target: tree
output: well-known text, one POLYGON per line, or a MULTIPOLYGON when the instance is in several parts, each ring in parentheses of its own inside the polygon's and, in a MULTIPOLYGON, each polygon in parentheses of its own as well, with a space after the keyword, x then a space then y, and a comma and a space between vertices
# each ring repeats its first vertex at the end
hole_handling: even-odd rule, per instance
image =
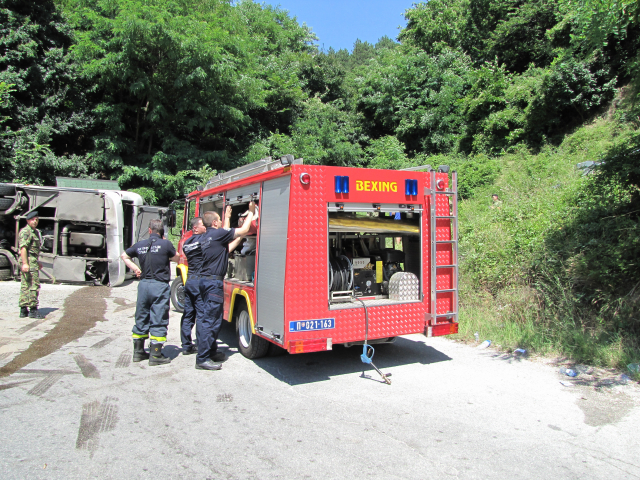
POLYGON ((561 17, 557 2, 553 0, 520 1, 506 18, 500 20, 487 40, 487 58, 496 60, 498 64, 504 64, 510 72, 524 73, 532 64, 537 67, 544 67, 549 66, 560 50, 569 46, 568 28, 558 29, 552 39, 547 35, 548 31, 555 27, 561 17))
POLYGON ((612 38, 621 39, 627 36, 629 26, 638 24, 640 20, 640 3, 636 0, 560 0, 559 3, 565 14, 569 16, 574 23, 572 35, 574 43, 587 43, 593 50, 607 44, 612 38))
POLYGON ((393 134, 406 146, 408 154, 448 152, 455 148, 464 120, 457 106, 470 84, 469 74, 471 70, 469 58, 458 51, 444 47, 440 53, 432 56, 422 51, 408 47, 404 49, 384 50, 367 67, 355 71, 351 80, 357 111, 364 115, 368 136, 374 139, 393 134))
POLYGON ((394 136, 385 136, 378 139, 372 140, 370 144, 365 150, 368 163, 368 167, 382 169, 400 169, 410 167, 411 163, 406 154, 404 145, 394 136))
POLYGON ((93 120, 88 110, 85 86, 79 81, 77 69, 68 55, 71 40, 68 28, 52 1, 0 0, 0 82, 12 88, 9 92, 5 89, 3 101, 0 105, 0 118, 4 119, 0 141, 0 181, 21 181, 40 184, 53 182, 56 175, 74 176, 87 174, 89 166, 83 155, 87 147, 86 137, 90 136, 93 120))
POLYGON ((259 137, 267 132, 288 128, 297 113, 297 106, 305 97, 298 80, 299 61, 310 51, 311 33, 280 10, 243 1, 234 6, 227 0, 184 0, 177 2, 162 0, 66 0, 66 12, 75 29, 74 57, 82 64, 84 78, 96 84, 94 111, 100 120, 103 134, 95 137, 94 167, 108 176, 121 176, 121 187, 134 187, 150 181, 161 191, 161 178, 153 172, 175 175, 182 170, 198 170, 204 166, 225 170, 234 167, 240 155, 259 137))
POLYGON ((465 43, 465 26, 467 22, 470 0, 431 0, 416 4, 405 12, 405 17, 408 25, 401 31, 399 38, 401 42, 421 49, 428 53, 437 53, 444 45, 454 49, 459 48, 465 43))

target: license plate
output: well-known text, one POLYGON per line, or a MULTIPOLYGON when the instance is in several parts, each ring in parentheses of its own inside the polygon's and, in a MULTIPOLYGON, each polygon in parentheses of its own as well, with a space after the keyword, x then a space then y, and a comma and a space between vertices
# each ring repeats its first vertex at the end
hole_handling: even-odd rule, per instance
POLYGON ((291 321, 289 331, 292 332, 310 331, 331 329, 335 328, 335 318, 330 318, 326 319, 322 319, 299 321, 291 321))

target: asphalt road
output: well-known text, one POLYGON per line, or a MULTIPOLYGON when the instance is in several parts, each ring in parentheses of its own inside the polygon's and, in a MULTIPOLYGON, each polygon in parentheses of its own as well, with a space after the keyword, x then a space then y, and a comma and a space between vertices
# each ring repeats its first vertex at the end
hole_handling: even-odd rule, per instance
POLYGON ((444 339, 411 335, 376 349, 374 364, 391 375, 392 385, 385 385, 370 368, 362 377, 361 349, 336 347, 331 352, 273 357, 252 361, 239 354, 231 324, 222 329, 221 348, 230 355, 219 372, 194 370, 194 357, 179 355, 179 315, 173 311, 165 354, 174 358, 170 365, 149 367, 147 362, 131 363, 131 329, 135 307, 136 283, 116 288, 42 285, 41 306, 48 315, 43 321, 18 318, 18 282, 1 282, 0 291, 0 479, 138 479, 177 478, 202 479, 418 479, 433 478, 496 479, 640 479, 640 387, 636 384, 623 384, 614 372, 596 371, 571 379, 560 375, 550 360, 517 358, 444 339))

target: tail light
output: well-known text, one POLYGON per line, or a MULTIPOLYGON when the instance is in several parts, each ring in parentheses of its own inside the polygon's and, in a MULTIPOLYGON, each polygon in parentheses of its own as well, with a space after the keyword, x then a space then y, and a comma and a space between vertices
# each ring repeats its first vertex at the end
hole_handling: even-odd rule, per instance
POLYGON ((293 354, 298 353, 305 353, 321 351, 325 351, 332 350, 332 338, 321 338, 319 339, 307 339, 295 340, 288 342, 288 346, 287 348, 288 352, 293 354))

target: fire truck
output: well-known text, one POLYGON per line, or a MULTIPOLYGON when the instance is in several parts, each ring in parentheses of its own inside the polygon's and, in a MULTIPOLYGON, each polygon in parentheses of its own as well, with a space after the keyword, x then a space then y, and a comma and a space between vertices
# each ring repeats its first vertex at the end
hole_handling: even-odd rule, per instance
POLYGON ((247 358, 257 358, 278 352, 300 353, 331 350, 335 344, 351 345, 393 342, 397 336, 416 333, 434 336, 458 333, 457 175, 443 165, 436 169, 426 166, 403 170, 389 170, 309 165, 291 155, 275 160, 269 158, 217 175, 206 184, 186 196, 179 248, 180 258, 172 288, 172 303, 178 311, 182 311, 183 286, 188 274, 188 265, 182 250, 182 243, 192 235, 189 224, 192 218, 213 210, 224 218, 226 206, 231 206, 230 227, 235 227, 251 201, 255 201, 259 212, 255 237, 247 237, 248 245, 230 254, 228 271, 224 283, 224 320, 235 323, 240 352, 247 358))

